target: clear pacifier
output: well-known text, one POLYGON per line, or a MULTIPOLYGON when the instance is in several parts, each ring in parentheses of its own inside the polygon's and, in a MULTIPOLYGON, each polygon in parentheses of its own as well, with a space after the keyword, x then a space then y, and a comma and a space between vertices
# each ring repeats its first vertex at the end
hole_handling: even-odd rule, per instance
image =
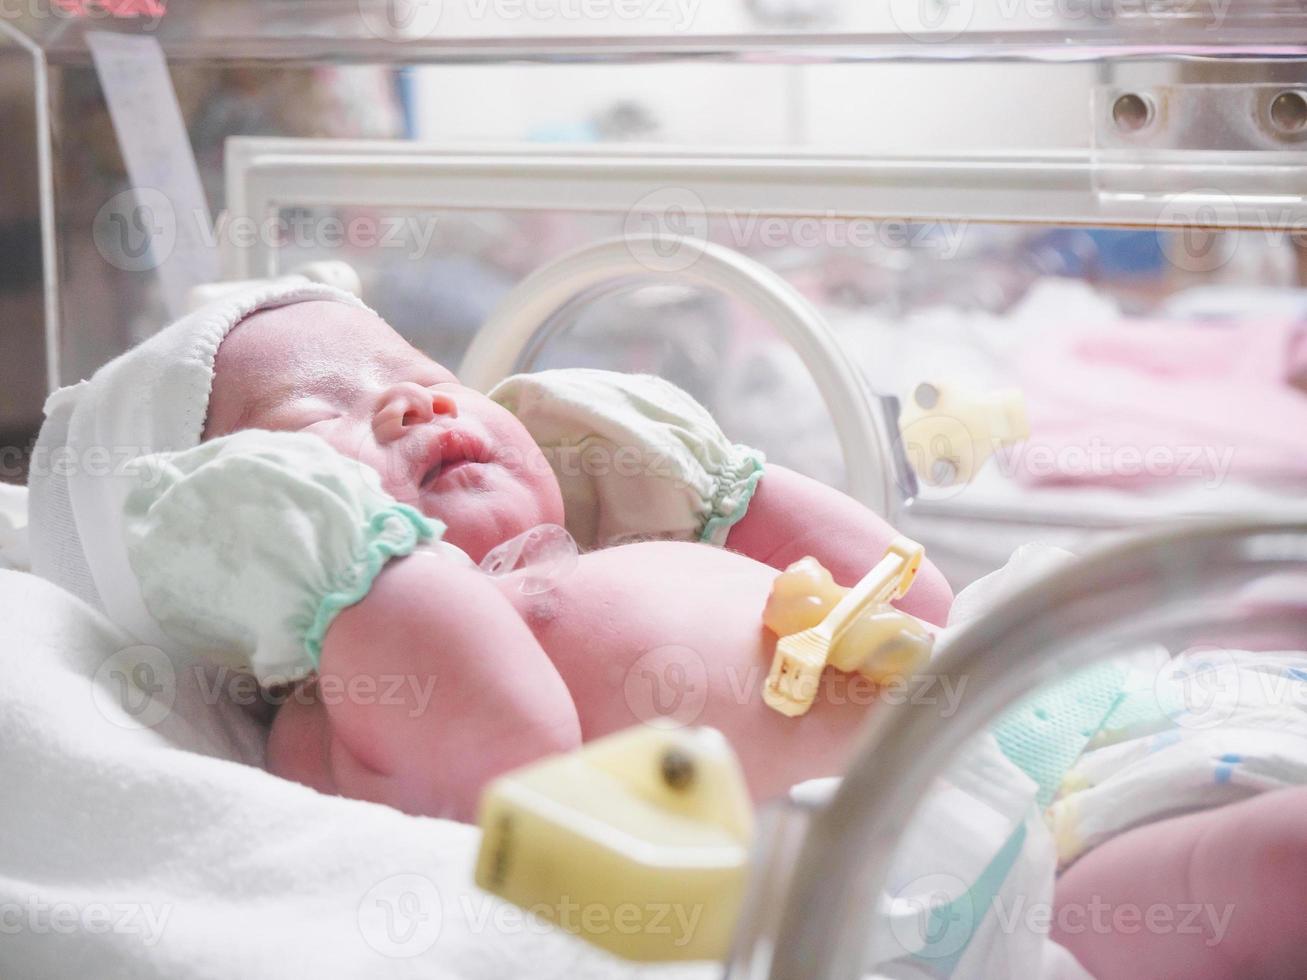
POLYGON ((577 563, 579 549, 573 538, 563 527, 553 524, 540 524, 498 545, 485 555, 478 567, 487 574, 498 577, 525 570, 519 585, 520 592, 525 595, 537 595, 550 591, 572 572, 577 563))

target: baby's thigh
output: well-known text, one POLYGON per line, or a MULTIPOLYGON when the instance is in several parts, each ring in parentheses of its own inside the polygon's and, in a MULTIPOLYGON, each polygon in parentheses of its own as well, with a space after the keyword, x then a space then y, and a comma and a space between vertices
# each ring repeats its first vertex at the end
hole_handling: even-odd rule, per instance
POLYGON ((1191 901, 1226 906, 1229 916, 1228 930, 1214 948, 1232 968, 1228 975, 1242 977, 1307 977, 1307 786, 1265 793, 1243 802, 1197 815, 1203 826, 1191 860, 1191 901))
POLYGON ((1244 978, 1307 975, 1307 787, 1266 793, 1243 802, 1151 824, 1120 835, 1086 855, 1063 875, 1057 886, 1054 938, 1072 951, 1093 974, 1106 977, 1244 978))

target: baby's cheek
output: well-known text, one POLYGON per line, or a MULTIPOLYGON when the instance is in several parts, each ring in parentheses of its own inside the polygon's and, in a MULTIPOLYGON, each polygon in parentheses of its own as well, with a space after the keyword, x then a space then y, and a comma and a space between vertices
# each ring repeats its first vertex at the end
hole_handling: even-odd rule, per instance
POLYGON ((340 454, 363 464, 378 474, 383 490, 400 502, 416 506, 416 490, 412 482, 411 467, 401 454, 397 456, 389 454, 378 447, 370 429, 341 421, 313 427, 310 433, 321 438, 340 454))
POLYGON ((504 481, 500 505, 502 514, 510 517, 513 523, 520 524, 524 530, 542 524, 564 525, 565 521, 560 491, 551 471, 544 477, 534 471, 518 470, 505 470, 501 476, 504 481))
POLYGON ((508 425, 496 426, 494 432, 496 443, 494 460, 511 475, 531 501, 531 509, 535 515, 534 523, 564 523, 563 500, 557 478, 544 453, 515 418, 508 416, 508 425))

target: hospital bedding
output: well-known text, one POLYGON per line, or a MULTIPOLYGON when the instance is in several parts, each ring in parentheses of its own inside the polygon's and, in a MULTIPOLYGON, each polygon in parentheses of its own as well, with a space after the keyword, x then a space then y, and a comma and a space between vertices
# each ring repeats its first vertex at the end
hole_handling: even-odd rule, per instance
MULTIPOLYGON (((470 874, 479 834, 474 828, 449 821, 406 816, 384 806, 326 796, 262 772, 263 730, 249 708, 252 690, 240 676, 211 665, 168 662, 155 648, 138 646, 82 602, 30 574, 0 570, 0 785, 6 790, 0 818, 0 967, 20 977, 278 977, 287 975, 433 977, 711 977, 716 964, 644 968, 616 960, 473 888, 470 874)), ((881 920, 867 925, 885 975, 1085 977, 1077 964, 1039 930, 985 916, 956 961, 910 955, 925 910, 939 899, 939 881, 963 890, 977 885, 979 872, 1020 827, 1021 853, 981 898, 986 908, 1006 910, 1050 901, 1057 846, 1066 835, 1101 840, 1137 821, 1242 798, 1254 792, 1307 781, 1307 657, 1277 653, 1226 670, 1270 672, 1275 685, 1235 685, 1241 696, 1217 727, 1164 725, 1120 733, 1121 740, 1090 753, 1076 769, 1088 788, 1055 823, 1056 842, 1034 804, 1034 784, 1002 757, 989 736, 976 739, 928 798, 894 862, 881 920)), ((953 626, 979 614, 1048 561, 1048 549, 1025 549, 1015 562, 959 596, 953 626)))
MULTIPOLYGON (((262 772, 263 731, 249 708, 251 690, 238 675, 212 665, 168 662, 155 648, 138 646, 82 602, 30 574, 0 570, 0 785, 6 789, 0 813, 0 963, 6 976, 163 978, 320 976, 412 977, 705 978, 717 975, 717 964, 652 967, 620 962, 473 888, 471 870, 479 835, 475 828, 448 821, 406 816, 384 806, 326 796, 262 772)), ((1074 962, 1039 935, 1027 934, 1014 944, 988 931, 971 954, 1022 964, 1022 976, 1082 977, 1074 962)), ((1042 856, 1008 887, 1051 888, 1051 849, 1045 832, 1042 856)), ((971 812, 1038 826, 1019 791, 1007 797, 1006 817, 975 802, 971 812)), ((949 798, 934 813, 948 813, 957 800, 949 798)))
MULTIPOLYGON (((476 829, 453 822, 405 816, 382 806, 325 796, 262 772, 263 731, 248 707, 251 691, 239 675, 208 664, 172 664, 153 648, 138 646, 82 602, 30 574, 0 572, 0 784, 7 804, 0 808, 0 923, 5 932, 0 967, 21 977, 271 977, 293 972, 323 976, 614 977, 704 978, 717 975, 716 964, 650 968, 620 962, 473 888, 470 873, 479 837, 476 829)), ((1027 822, 1044 843, 1041 860, 1033 850, 1006 888, 1051 889, 1051 843, 1033 818, 1021 775, 1006 765, 1015 794, 982 793, 966 810, 978 823, 953 868, 968 875, 990 842, 980 828, 1027 822)), ((1005 939, 987 931, 977 939, 959 977, 978 964, 1020 963, 1025 976, 1080 977, 1074 961, 1038 934, 1005 939)), ((13 557, 26 519, 22 490, 3 488, 0 513, 13 557)), ((995 592, 997 577, 958 606, 963 615, 975 615, 995 592)), ((958 789, 938 797, 931 813, 957 821, 958 789)), ((992 766, 1005 767, 989 743, 978 750, 992 766)), ((880 930, 897 957, 897 936, 880 930)), ((912 920, 911 889, 903 895, 912 920)))
POLYGON ((24 980, 93 976, 104 978, 417 977, 695 978, 715 976, 716 967, 632 968, 473 888, 471 873, 479 832, 453 821, 410 817, 379 805, 325 796, 263 772, 261 727, 239 702, 249 697, 235 675, 193 664, 171 666, 150 648, 138 647, 82 602, 28 573, 0 572, 0 972, 24 980))
POLYGON ((25 570, 28 566, 26 488, 0 482, 0 569, 16 569, 25 570))

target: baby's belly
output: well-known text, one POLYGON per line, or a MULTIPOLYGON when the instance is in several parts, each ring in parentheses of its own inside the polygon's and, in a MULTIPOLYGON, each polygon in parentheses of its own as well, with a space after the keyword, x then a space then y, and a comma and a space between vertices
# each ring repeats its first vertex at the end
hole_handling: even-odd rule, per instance
POLYGON ((618 547, 582 556, 574 573, 556 589, 539 597, 516 597, 519 610, 566 681, 577 703, 583 730, 589 738, 642 722, 690 724, 703 720, 695 712, 709 709, 707 699, 724 695, 712 685, 733 681, 746 688, 768 667, 772 646, 760 617, 774 574, 772 570, 742 556, 701 545, 659 542, 618 547))
POLYGON ((756 798, 774 795, 798 780, 840 772, 847 745, 865 713, 866 704, 819 704, 803 719, 785 718, 763 704, 761 694, 776 640, 762 625, 761 615, 776 572, 750 558, 702 545, 655 541, 613 548, 582 556, 575 571, 552 591, 536 597, 522 596, 510 578, 504 580, 505 590, 559 671, 575 702, 585 740, 644 723, 667 727, 706 725, 723 731, 739 755, 756 798))

